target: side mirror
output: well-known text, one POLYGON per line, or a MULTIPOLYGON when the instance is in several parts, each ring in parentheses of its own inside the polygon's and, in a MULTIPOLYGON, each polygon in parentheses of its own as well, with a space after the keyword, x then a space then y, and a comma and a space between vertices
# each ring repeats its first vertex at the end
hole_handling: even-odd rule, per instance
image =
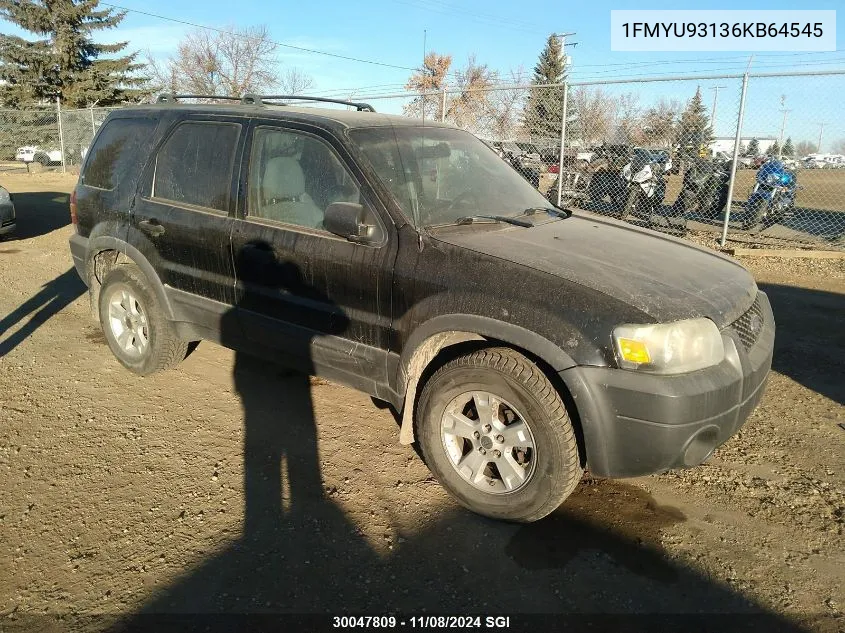
POLYGON ((324 228, 332 233, 357 243, 368 243, 374 241, 376 236, 376 229, 375 225, 365 223, 365 210, 362 204, 347 202, 334 202, 329 205, 325 211, 323 223, 324 228))

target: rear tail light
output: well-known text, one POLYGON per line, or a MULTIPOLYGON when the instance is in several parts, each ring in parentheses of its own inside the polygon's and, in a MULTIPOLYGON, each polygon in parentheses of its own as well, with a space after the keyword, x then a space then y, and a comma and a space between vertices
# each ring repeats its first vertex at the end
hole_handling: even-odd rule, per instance
POLYGON ((75 226, 78 224, 77 207, 77 194, 75 188, 71 194, 69 203, 71 224, 75 226))

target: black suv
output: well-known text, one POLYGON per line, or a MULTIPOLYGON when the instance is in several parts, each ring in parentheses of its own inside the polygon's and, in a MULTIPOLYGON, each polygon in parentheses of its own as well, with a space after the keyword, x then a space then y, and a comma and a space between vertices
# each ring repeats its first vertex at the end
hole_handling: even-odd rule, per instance
POLYGON ((462 505, 487 516, 522 521, 537 520, 552 511, 575 489, 585 467, 597 476, 628 477, 700 464, 742 425, 761 398, 771 362, 775 328, 769 302, 746 270, 730 259, 695 246, 610 219, 555 208, 482 141, 452 126, 378 114, 365 104, 346 104, 348 109, 294 107, 278 98, 249 96, 235 102, 197 105, 166 95, 159 103, 113 111, 97 134, 71 199, 71 253, 112 352, 127 369, 143 375, 176 365, 201 338, 264 356, 353 387, 391 404, 401 416, 400 442, 417 442, 429 468, 462 505))

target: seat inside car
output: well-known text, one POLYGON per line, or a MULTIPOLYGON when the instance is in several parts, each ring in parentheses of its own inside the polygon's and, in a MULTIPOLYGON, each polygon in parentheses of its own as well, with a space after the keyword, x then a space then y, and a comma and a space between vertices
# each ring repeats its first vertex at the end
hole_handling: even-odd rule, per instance
POLYGON ((305 177, 299 162, 294 158, 287 156, 277 156, 267 161, 262 180, 261 217, 286 223, 312 228, 322 228, 323 213, 306 192, 305 187, 305 177))

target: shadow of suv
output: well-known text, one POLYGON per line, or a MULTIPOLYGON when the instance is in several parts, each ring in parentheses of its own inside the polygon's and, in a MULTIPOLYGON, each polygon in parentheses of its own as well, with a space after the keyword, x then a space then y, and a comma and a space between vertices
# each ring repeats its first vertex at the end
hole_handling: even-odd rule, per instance
POLYGON ((391 404, 401 418, 400 442, 417 442, 425 461, 440 482, 464 506, 488 517, 531 522, 552 512, 576 487, 585 467, 598 476, 629 477, 699 464, 740 428, 761 397, 773 354, 774 322, 768 300, 740 264, 707 250, 606 218, 555 208, 485 143, 452 126, 375 113, 367 104, 340 102, 352 110, 294 107, 290 98, 249 96, 225 103, 193 105, 173 96, 112 112, 96 136, 71 199, 73 259, 112 352, 130 371, 143 375, 175 366, 198 340, 209 339, 341 382, 391 404))

